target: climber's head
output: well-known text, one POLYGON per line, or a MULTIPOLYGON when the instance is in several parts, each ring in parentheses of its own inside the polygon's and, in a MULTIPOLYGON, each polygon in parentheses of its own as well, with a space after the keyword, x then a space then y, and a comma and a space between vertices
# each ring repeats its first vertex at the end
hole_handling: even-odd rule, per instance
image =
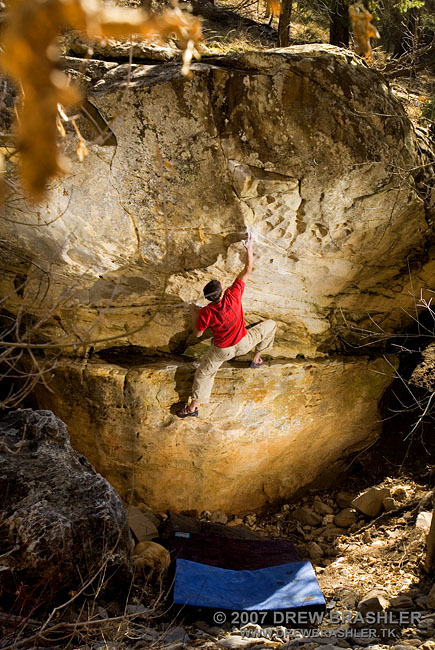
POLYGON ((220 282, 216 280, 212 280, 204 287, 203 292, 206 299, 211 302, 219 302, 222 295, 222 286, 220 282))

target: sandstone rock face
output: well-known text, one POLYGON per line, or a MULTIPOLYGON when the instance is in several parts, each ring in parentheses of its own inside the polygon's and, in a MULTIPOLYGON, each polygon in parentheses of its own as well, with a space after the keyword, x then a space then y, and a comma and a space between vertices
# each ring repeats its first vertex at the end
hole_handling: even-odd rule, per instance
POLYGON ((255 232, 255 269, 245 293, 245 311, 248 323, 271 317, 279 323, 275 357, 317 356, 341 346, 339 335, 349 336, 349 324, 378 329, 369 316, 387 333, 402 324, 413 306, 414 286, 418 296, 435 274, 435 260, 430 257, 429 197, 420 177, 413 172, 422 162, 414 129, 380 74, 357 63, 350 53, 328 46, 297 46, 289 49, 211 58, 195 65, 191 81, 181 77, 179 63, 133 66, 127 88, 128 65, 102 62, 67 59, 65 65, 84 79, 94 113, 87 121, 82 117, 79 125, 89 141, 90 155, 81 163, 75 162, 75 135, 67 140, 73 172, 54 187, 46 203, 33 210, 14 201, 6 206, 9 221, 0 222, 4 239, 17 242, 19 275, 10 271, 1 282, 12 312, 20 308, 53 316, 44 323, 46 336, 68 340, 92 340, 96 348, 131 343, 152 353, 182 352, 192 339, 187 301, 200 298, 203 285, 214 276, 228 285, 243 266, 244 252, 241 242, 249 226, 255 232), (107 124, 106 138, 96 137, 95 122, 107 124), (31 280, 15 293, 13 282, 19 287, 26 278, 31 280), (23 224, 48 224, 35 230, 23 224), (53 271, 48 287, 44 270, 53 271))
MULTIPOLYGON (((362 446, 380 431, 377 402, 394 373, 394 362, 358 357, 337 358, 350 340, 359 348, 366 342, 354 327, 384 337, 411 319, 415 299, 430 286, 435 273, 431 225, 430 167, 422 154, 413 127, 381 75, 359 63, 350 53, 328 46, 307 46, 205 59, 193 65, 193 78, 185 80, 176 61, 158 65, 132 65, 68 58, 64 63, 87 87, 87 118, 79 119, 90 153, 82 163, 74 162, 77 142, 73 132, 66 138, 72 173, 56 183, 44 204, 32 209, 16 199, 5 204, 8 220, 0 220, 3 241, 8 241, 8 268, 0 277, 0 291, 10 312, 44 316, 33 338, 89 344, 109 362, 61 360, 55 373, 52 395, 39 390, 40 405, 52 409, 68 423, 74 444, 123 494, 135 488, 142 499, 156 508, 243 511, 292 494, 331 466, 338 457, 362 446), (247 324, 273 317, 278 326, 273 363, 253 374, 237 360, 219 371, 211 402, 196 421, 177 421, 169 408, 188 397, 194 368, 179 356, 187 350, 194 357, 205 347, 192 336, 188 301, 201 300, 203 285, 214 277, 228 286, 243 267, 245 253, 241 242, 249 228, 255 239, 255 267, 243 297, 247 324), (114 346, 136 346, 137 358, 111 364, 114 346)), ((84 352, 85 346, 63 348, 66 354, 84 352)))
POLYGON ((2 510, 0 518, 0 595, 13 603, 20 588, 23 598, 39 584, 39 594, 31 599, 34 606, 40 596, 41 604, 49 600, 57 591, 75 589, 95 574, 102 576, 102 571, 106 565, 106 578, 114 572, 118 583, 131 578, 131 539, 124 509, 118 495, 105 479, 99 475, 84 457, 72 449, 65 424, 48 411, 17 410, 6 415, 0 423, 0 492, 2 496, 2 510))
POLYGON ((394 372, 386 360, 344 359, 331 360, 272 362, 260 370, 253 370, 237 360, 224 365, 218 373, 210 403, 200 407, 200 418, 181 420, 171 413, 171 406, 188 396, 194 371, 193 365, 181 361, 142 363, 131 367, 94 361, 60 360, 53 381, 56 391, 51 393, 38 389, 39 404, 52 409, 67 423, 74 444, 117 489, 122 496, 135 492, 138 498, 157 510, 174 509, 220 510, 232 513, 243 512, 291 495, 299 488, 308 484, 323 472, 333 471, 333 462, 341 456, 358 450, 379 432, 378 400, 394 372))

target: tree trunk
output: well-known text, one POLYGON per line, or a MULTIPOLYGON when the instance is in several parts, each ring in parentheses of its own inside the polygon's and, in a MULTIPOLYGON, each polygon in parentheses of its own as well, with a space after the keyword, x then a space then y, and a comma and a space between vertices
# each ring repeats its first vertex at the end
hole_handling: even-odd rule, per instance
POLYGON ((345 0, 333 0, 330 15, 330 44, 346 48, 349 48, 349 21, 348 6, 345 0))
POLYGON ((278 31, 278 47, 288 47, 290 40, 290 25, 292 9, 292 0, 282 0, 281 13, 279 18, 278 31))
POLYGON ((432 520, 430 530, 427 539, 427 545, 425 566, 424 567, 426 572, 430 574, 435 571, 435 506, 432 515, 432 520))

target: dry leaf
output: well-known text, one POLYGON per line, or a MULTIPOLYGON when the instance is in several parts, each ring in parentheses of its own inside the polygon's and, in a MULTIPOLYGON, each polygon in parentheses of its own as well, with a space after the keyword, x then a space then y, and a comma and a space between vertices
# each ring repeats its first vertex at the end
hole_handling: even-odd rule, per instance
MULTIPOLYGON (((198 19, 177 9, 168 9, 158 15, 149 15, 140 10, 130 8, 108 7, 100 0, 8 0, 8 22, 4 31, 3 50, 0 62, 5 72, 13 78, 22 90, 20 107, 17 116, 18 144, 23 185, 33 200, 38 201, 42 199, 48 183, 54 176, 62 172, 61 158, 57 150, 57 134, 64 135, 64 128, 58 114, 58 109, 63 120, 68 119, 63 108, 77 103, 80 98, 78 90, 71 84, 70 80, 58 67, 57 37, 67 27, 84 31, 91 37, 129 37, 133 34, 164 39, 175 35, 185 52, 182 70, 188 76, 191 57, 199 57, 197 47, 202 39, 200 23, 198 19)), ((77 154, 81 160, 87 153, 86 145, 79 136, 77 154)))
POLYGON ((84 159, 88 154, 89 153, 85 143, 83 139, 79 139, 79 143, 76 151, 78 158, 81 163, 84 159))
POLYGON ((56 118, 56 123, 57 129, 61 136, 64 137, 66 136, 66 132, 62 122, 59 116, 59 114, 56 118))
POLYGON ((280 15, 281 11, 281 1, 279 0, 266 0, 266 11, 265 16, 266 18, 271 16, 276 17, 280 15))
POLYGON ((359 55, 371 58, 372 54, 372 49, 370 41, 371 38, 380 38, 379 33, 375 26, 371 24, 373 16, 362 4, 355 4, 349 7, 349 15, 350 15, 355 42, 355 52, 359 55))
POLYGON ((176 172, 172 164, 165 160, 164 163, 164 164, 168 170, 169 169, 173 174, 176 174, 176 172))
POLYGON ((9 20, 4 34, 3 53, 1 61, 4 70, 17 81, 22 91, 22 98, 18 113, 18 146, 20 154, 20 166, 24 186, 35 200, 41 199, 49 179, 62 171, 57 154, 57 103, 68 105, 78 101, 78 92, 70 84, 69 78, 56 68, 57 59, 53 44, 63 23, 61 5, 58 0, 48 0, 44 3, 25 0, 15 0, 9 3, 8 12, 9 20))

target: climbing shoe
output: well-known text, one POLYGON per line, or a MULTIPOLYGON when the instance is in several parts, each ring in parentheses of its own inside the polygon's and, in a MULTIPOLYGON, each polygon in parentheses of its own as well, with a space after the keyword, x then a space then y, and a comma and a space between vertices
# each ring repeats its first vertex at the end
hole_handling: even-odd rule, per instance
POLYGON ((250 364, 249 368, 258 368, 265 364, 263 359, 259 359, 261 360, 257 363, 254 363, 254 361, 251 361, 250 364))
POLYGON ((194 417, 198 416, 198 408, 196 408, 193 412, 189 412, 187 409, 187 403, 182 409, 176 412, 177 417, 182 418, 190 417, 194 417))

